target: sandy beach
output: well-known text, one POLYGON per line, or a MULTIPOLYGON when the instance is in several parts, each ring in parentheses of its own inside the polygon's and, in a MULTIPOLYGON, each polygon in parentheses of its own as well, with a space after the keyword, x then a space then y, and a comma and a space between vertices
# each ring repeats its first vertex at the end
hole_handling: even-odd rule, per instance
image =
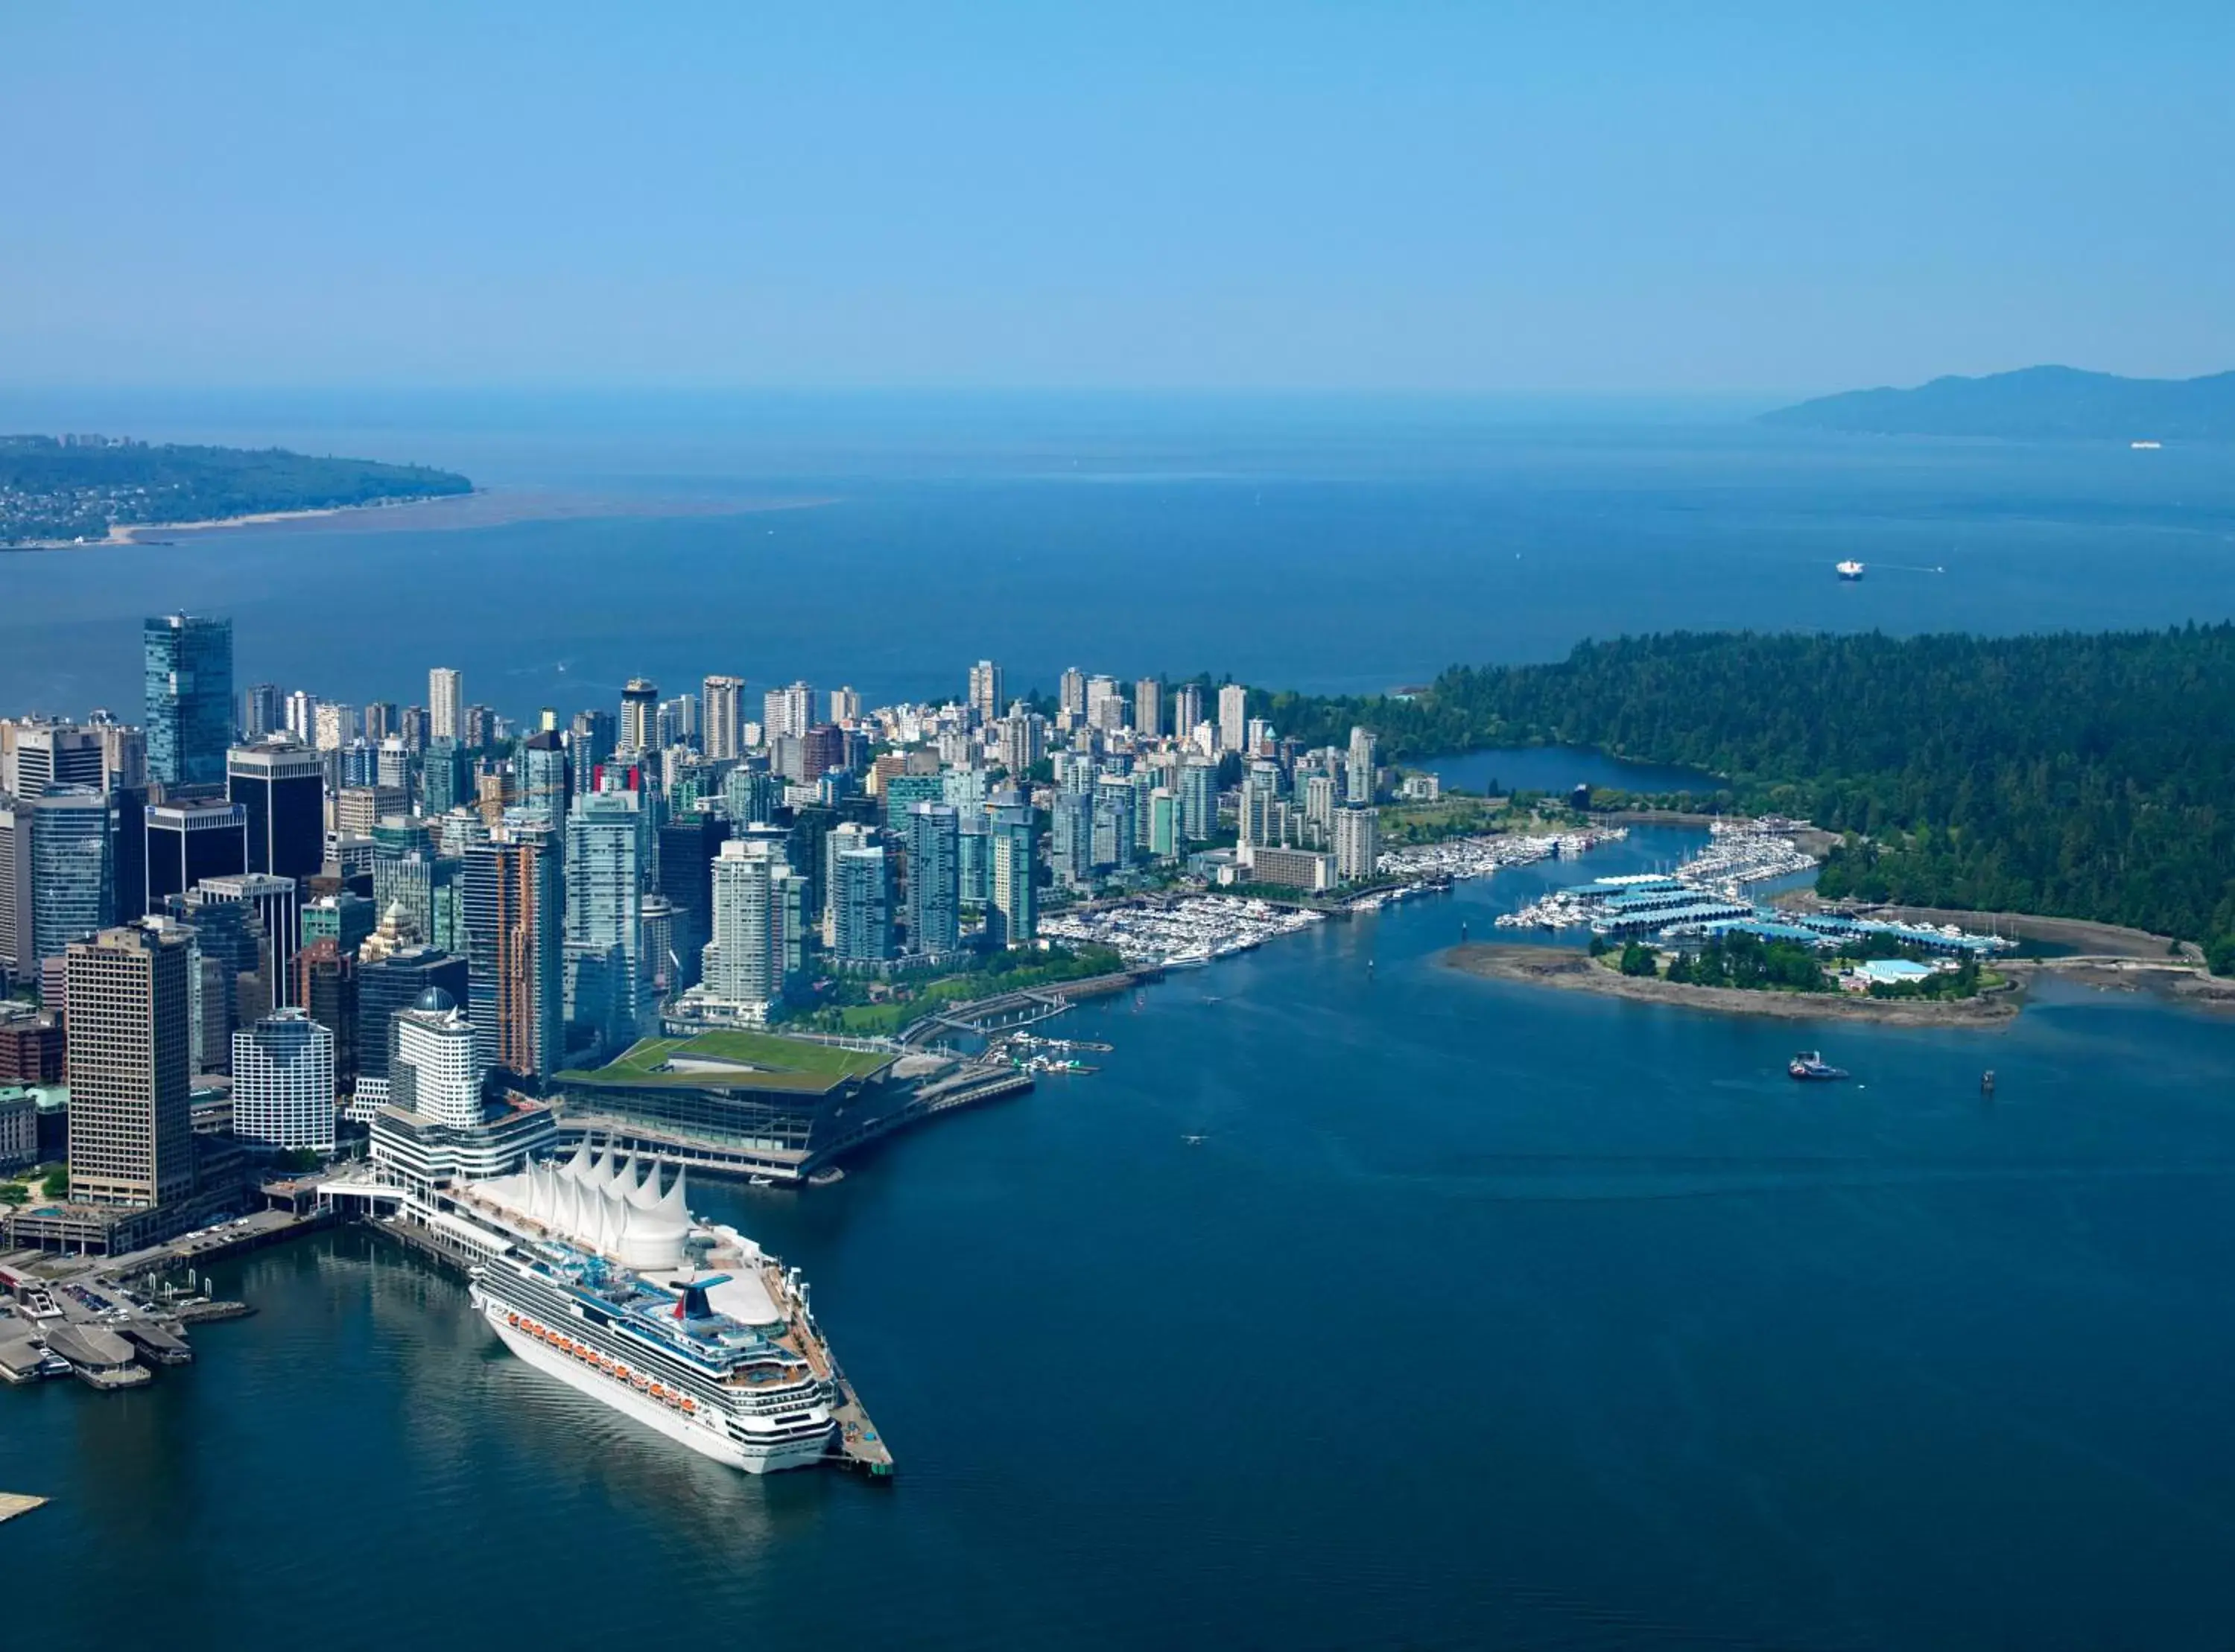
POLYGON ((723 517, 809 508, 834 502, 832 496, 633 496, 534 488, 475 488, 472 493, 298 511, 265 513, 194 521, 115 525, 103 539, 35 541, 0 547, 8 552, 62 551, 88 552, 128 545, 148 545, 236 532, 367 532, 462 531, 528 522, 580 520, 637 517, 723 517))

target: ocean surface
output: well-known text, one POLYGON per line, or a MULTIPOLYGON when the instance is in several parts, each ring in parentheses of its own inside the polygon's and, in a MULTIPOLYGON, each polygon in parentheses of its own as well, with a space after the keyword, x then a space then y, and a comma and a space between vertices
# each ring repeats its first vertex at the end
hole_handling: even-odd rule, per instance
POLYGON ((347 702, 423 702, 428 666, 462 667, 469 697, 514 716, 616 703, 623 680, 647 675, 672 695, 722 671, 756 684, 850 682, 875 700, 959 695, 972 660, 1000 660, 1011 690, 1050 689, 1068 664, 1121 676, 1206 671, 1267 686, 1364 692, 1427 681, 1448 664, 1557 658, 1583 638, 1680 627, 2010 630, 2157 625, 2235 614, 2235 458, 2226 450, 1832 438, 1762 430, 1713 408, 1646 421, 1640 409, 1427 403, 1283 404, 998 398, 960 403, 902 398, 660 403, 433 401, 52 403, 0 394, 0 425, 291 446, 454 466, 492 489, 490 506, 574 515, 443 531, 273 526, 135 548, 0 555, 0 707, 138 714, 138 619, 178 605, 235 618, 236 676, 347 702), (1850 557, 1870 565, 1862 583, 1839 583, 1832 566, 1850 557))
MULTIPOLYGON (((499 1635, 566 1649, 692 1637, 847 1647, 2224 1648, 2235 1622, 2235 1024, 2137 995, 2054 987, 2008 1031, 1915 1030, 1732 1019, 1474 980, 1435 957, 1549 883, 1670 862, 1690 839, 1655 828, 1575 865, 1535 867, 1294 938, 1069 1015, 1061 1030, 1116 1045, 1099 1072, 899 1139, 815 1195, 699 1185, 698 1201, 796 1262, 901 1468, 890 1487, 824 1474, 752 1481, 674 1450, 521 1368, 475 1324, 459 1284, 354 1232, 262 1253, 220 1275, 262 1313, 197 1334, 198 1363, 126 1397, 60 1384, 0 1394, 0 1487, 56 1499, 0 1535, 55 1633, 109 1636, 130 1621, 185 1649, 310 1638, 338 1649, 456 1644, 499 1635), (1782 1076, 1793 1048, 1819 1042, 1857 1081, 1804 1089, 1782 1076)), ((1449 663, 1558 657, 1582 637, 1678 626, 2022 630, 2224 620, 2235 610, 2235 467, 2219 453, 1770 437, 1711 410, 1200 407, 1017 401, 632 408, 463 403, 38 404, 0 395, 0 425, 291 445, 457 466, 540 519, 452 530, 275 527, 133 549, 0 556, 0 709, 138 709, 138 618, 176 604, 235 617, 239 681, 415 702, 437 663, 504 713, 611 704, 631 674, 678 692, 710 671, 943 698, 988 654, 1021 691, 1073 663, 1119 675, 1206 669, 1271 686, 1368 690, 1423 681, 1449 663)), ((1439 766, 1458 785, 1653 784, 1587 753, 1475 753, 1439 766)))
POLYGON ((2235 1038, 2228 1023, 2133 994, 2055 989, 2003 1033, 1735 1019, 1480 981, 1439 966, 1440 951, 1546 885, 1668 859, 1691 836, 1655 828, 1617 846, 1315 930, 1068 1015, 1059 1029, 1114 1044, 1100 1071, 897 1139, 816 1194, 697 1185, 697 1200, 804 1267, 826 1325, 901 1463, 889 1486, 827 1473, 750 1480, 650 1437, 507 1356, 469 1313, 462 1285, 356 1231, 259 1253, 218 1273, 261 1315, 197 1333, 198 1363, 124 1397, 61 1383, 0 1394, 0 1486, 56 1499, 0 1532, 12 1574, 43 1579, 45 1623, 73 1636, 113 1623, 119 1602, 188 1650, 311 1637, 338 1652, 506 1637, 569 1649, 665 1639, 905 1649, 1002 1647, 2059 1649, 2225 1647, 2235 1613, 2235 1038), (1782 1074, 1793 1048, 1819 1042, 1856 1081, 1802 1087, 1782 1074))

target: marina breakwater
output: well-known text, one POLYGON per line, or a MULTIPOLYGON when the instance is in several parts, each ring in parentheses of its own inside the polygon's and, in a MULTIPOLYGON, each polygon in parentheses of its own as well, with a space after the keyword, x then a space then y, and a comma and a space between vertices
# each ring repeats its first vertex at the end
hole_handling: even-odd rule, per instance
POLYGON ((1967 1000, 1883 999, 1847 993, 1805 993, 1701 986, 1655 977, 1625 976, 1583 951, 1559 945, 1477 944, 1456 945, 1443 956, 1447 967, 1487 979, 1736 1015, 1805 1020, 1871 1022, 1891 1026, 1996 1028, 2014 1020, 2022 1007, 2022 995, 2014 987, 1989 991, 1967 1000))

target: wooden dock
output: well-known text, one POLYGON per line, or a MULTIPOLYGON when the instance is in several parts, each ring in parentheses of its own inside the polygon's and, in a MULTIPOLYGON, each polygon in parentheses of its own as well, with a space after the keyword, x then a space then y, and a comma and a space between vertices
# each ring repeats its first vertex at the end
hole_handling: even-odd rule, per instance
POLYGON ((41 1497, 0 1492, 0 1524, 44 1505, 48 1499, 41 1497))

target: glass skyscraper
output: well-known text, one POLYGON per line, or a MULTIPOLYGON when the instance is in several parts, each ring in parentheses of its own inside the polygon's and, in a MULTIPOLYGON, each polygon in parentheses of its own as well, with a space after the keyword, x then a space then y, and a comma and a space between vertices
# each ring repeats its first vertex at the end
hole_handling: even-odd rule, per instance
POLYGON ((1189 842, 1208 840, 1216 829, 1218 815, 1216 768, 1209 761, 1190 759, 1181 769, 1179 789, 1183 838, 1189 842))
POLYGON ((439 815, 474 802, 469 763, 467 754, 456 740, 446 737, 430 738, 423 755, 423 807, 427 815, 439 815))
POLYGON ((790 971, 787 907, 796 896, 797 885, 773 840, 731 839, 723 844, 712 866, 713 939, 705 950, 702 989, 706 997, 759 1020, 772 1017, 783 997, 790 971))
POLYGON ((483 1064, 532 1086, 540 1085, 557 1068, 562 1047, 561 929, 563 919, 563 884, 557 844, 540 833, 526 832, 515 841, 475 845, 464 857, 462 911, 467 934, 470 1018, 483 1064))
POLYGON ((588 793, 577 800, 565 823, 565 934, 567 1017, 573 1030, 569 1043, 594 1041, 614 1052, 634 1041, 639 1014, 641 900, 646 881, 649 831, 640 793, 616 789, 588 793))
POLYGON ((540 731, 520 741, 514 761, 519 780, 517 806, 530 817, 554 828, 567 819, 573 793, 567 754, 563 741, 555 732, 540 731))
POLYGON ((114 891, 109 806, 104 793, 89 787, 56 787, 29 802, 33 957, 43 958, 62 956, 69 944, 92 936, 114 923, 114 891))
POLYGON ((922 955, 954 951, 960 941, 959 818, 955 808, 944 803, 920 802, 908 809, 908 910, 910 951, 922 955))
POLYGON ((1057 793, 1051 805, 1052 829, 1051 850, 1052 869, 1056 878, 1069 888, 1090 886, 1094 881, 1092 845, 1093 809, 1091 799, 1085 794, 1067 791, 1057 793))
POLYGON ((233 736, 233 636, 230 620, 171 614, 144 622, 145 717, 148 774, 165 786, 223 786, 226 779, 226 755, 233 736))
POLYGON ((888 859, 881 846, 843 849, 834 857, 833 925, 834 956, 842 963, 879 963, 892 957, 891 876, 888 859))
POLYGON ((722 842, 729 836, 728 822, 713 813, 696 813, 667 823, 659 827, 656 873, 657 890, 673 905, 673 949, 679 960, 679 987, 695 986, 700 978, 703 947, 712 938, 711 865, 722 842))
POLYGON ((1032 941, 1037 935, 1037 893, 1035 885, 1036 832, 1032 812, 1027 806, 996 810, 992 821, 991 889, 987 918, 989 937, 999 944, 1012 945, 1032 941))
POLYGON ((302 879, 318 875, 324 863, 324 763, 318 753, 292 745, 275 744, 235 748, 227 754, 227 784, 230 799, 245 811, 246 835, 246 871, 302 879))

